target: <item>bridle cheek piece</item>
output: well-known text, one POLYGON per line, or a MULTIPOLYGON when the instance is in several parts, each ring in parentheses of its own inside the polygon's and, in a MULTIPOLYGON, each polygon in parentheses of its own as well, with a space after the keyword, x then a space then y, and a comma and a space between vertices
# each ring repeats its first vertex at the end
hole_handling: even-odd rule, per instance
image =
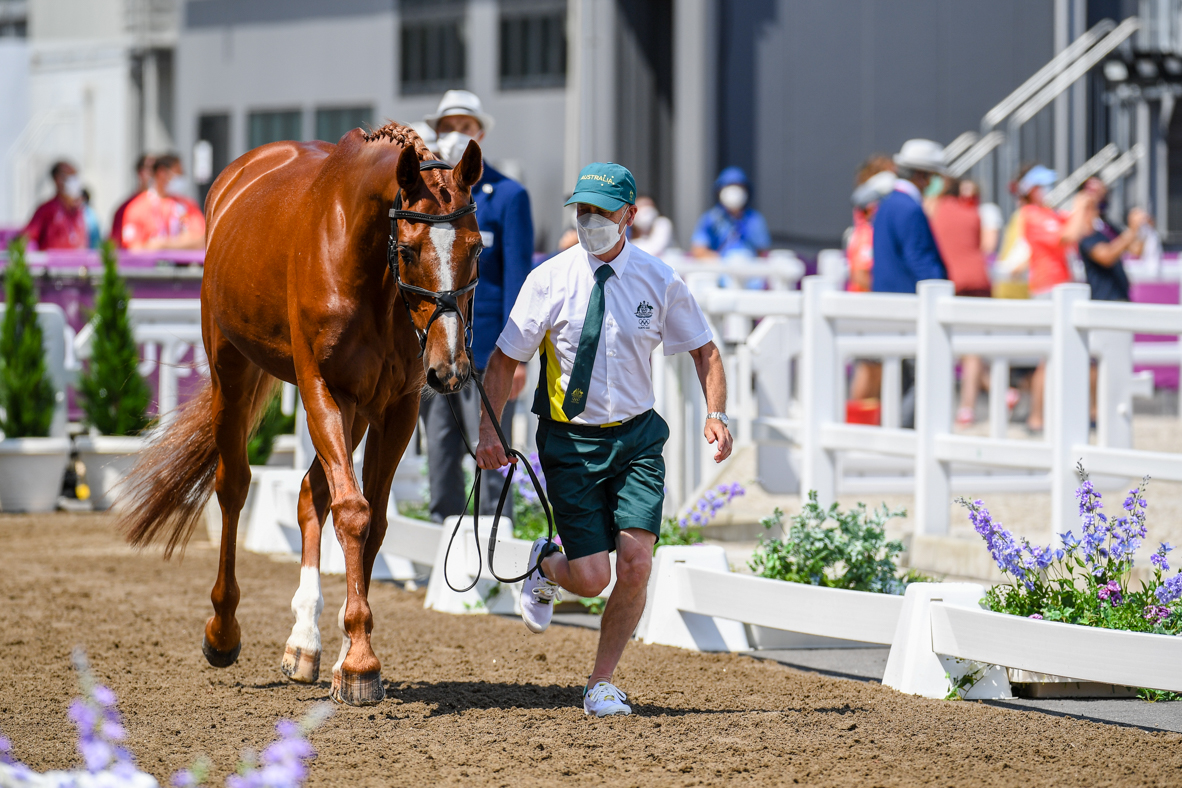
MULTIPOLYGON (((474 202, 447 214, 427 214, 402 209, 402 190, 399 189, 389 215, 391 222, 391 231, 388 244, 388 264, 398 287, 412 327, 415 331, 420 344, 419 359, 424 355, 429 330, 436 320, 449 313, 455 313, 464 324, 465 350, 470 356, 473 338, 472 332, 473 298, 469 302, 466 315, 461 313, 458 302, 458 297, 475 289, 479 280, 479 275, 466 285, 458 289, 442 291, 433 291, 406 283, 400 276, 400 249, 398 227, 399 220, 432 224, 448 223, 476 212, 476 206, 474 202), (435 303, 435 308, 424 329, 420 331, 414 323, 410 305, 406 298, 407 291, 435 303)), ((453 169, 444 162, 436 159, 420 162, 420 172, 435 169, 453 169)))

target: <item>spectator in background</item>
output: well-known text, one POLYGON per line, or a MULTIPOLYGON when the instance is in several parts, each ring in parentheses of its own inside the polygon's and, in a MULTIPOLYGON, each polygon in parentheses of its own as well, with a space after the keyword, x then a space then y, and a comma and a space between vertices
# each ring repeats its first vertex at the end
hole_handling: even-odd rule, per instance
POLYGON ((629 240, 636 247, 656 257, 662 256, 669 248, 673 240, 673 225, 670 219, 661 215, 652 198, 646 195, 640 195, 636 201, 637 209, 629 240))
POLYGON ((137 159, 135 166, 135 172, 137 180, 137 190, 122 203, 116 210, 113 217, 110 237, 115 243, 118 248, 124 248, 123 239, 123 226, 126 209, 135 198, 149 189, 152 184, 152 173, 155 161, 154 157, 144 154, 137 159))
POLYGON ((82 205, 85 223, 87 231, 87 246, 90 248, 98 248, 102 241, 102 236, 101 223, 98 214, 91 205, 91 197, 88 189, 83 188, 82 195, 82 205))
POLYGON ((87 247, 88 235, 82 201, 83 186, 75 168, 66 161, 58 161, 51 167, 50 174, 55 186, 55 196, 37 208, 22 234, 27 237, 30 247, 41 250, 60 249, 82 249, 87 247))
POLYGON ((1083 261, 1092 299, 1110 301, 1129 301, 1129 282, 1121 258, 1125 253, 1137 256, 1141 255, 1143 241, 1141 229, 1153 224, 1149 216, 1142 208, 1133 208, 1128 215, 1128 227, 1120 232, 1104 219, 1103 214, 1107 207, 1107 186, 1097 178, 1090 178, 1081 189, 1085 219, 1090 231, 1078 244, 1080 256, 1083 261))
MULTIPOLYGON (((1034 165, 1018 182, 1018 191, 1026 203, 1020 208, 1023 236, 1029 248, 1028 283, 1030 298, 1049 299, 1054 286, 1072 281, 1067 255, 1070 248, 1079 242, 1089 231, 1087 212, 1088 194, 1081 194, 1070 214, 1061 213, 1052 206, 1045 204, 1044 199, 1057 180, 1057 174, 1043 165, 1034 165)), ((1044 423, 1043 410, 1046 364, 1045 360, 1040 362, 1031 379, 1031 409, 1027 421, 1027 430, 1033 434, 1041 433, 1044 423)))
POLYGON ((943 147, 931 140, 914 139, 906 142, 894 159, 898 175, 893 191, 881 200, 873 222, 873 248, 874 270, 872 290, 878 292, 915 293, 917 282, 928 279, 944 279, 947 274, 922 205, 922 195, 932 177, 944 171, 943 147))
MULTIPOLYGON (((985 245, 990 239, 984 238, 977 188, 973 181, 952 178, 947 181, 945 193, 936 200, 930 220, 931 228, 949 277, 955 285, 955 295, 969 297, 991 297, 991 284, 987 268, 985 245)), ((984 378, 984 366, 980 356, 966 356, 961 359, 961 388, 960 405, 956 414, 956 424, 969 425, 975 421, 975 406, 984 378)))
POLYGON ((153 186, 131 200, 124 213, 121 237, 124 248, 135 250, 162 250, 203 249, 205 241, 205 220, 199 207, 187 194, 188 186, 179 157, 173 153, 157 157, 153 166, 153 186))
POLYGON ((765 218, 756 210, 748 206, 750 195, 750 183, 742 168, 732 166, 723 170, 715 181, 714 187, 717 203, 700 218, 694 231, 691 243, 691 255, 700 258, 722 257, 734 253, 745 253, 753 256, 766 254, 772 245, 765 218))
MULTIPOLYGON (((873 218, 879 201, 893 190, 896 177, 892 160, 882 153, 870 157, 859 170, 853 195, 853 225, 846 244, 846 254, 849 271, 847 290, 854 292, 870 292, 872 283, 873 255, 873 218)), ((851 401, 877 400, 881 390, 882 363, 873 359, 859 358, 855 360, 849 395, 851 401)))
MULTIPOLYGON (((534 238, 529 195, 522 185, 497 171, 485 158, 482 179, 471 189, 484 248, 480 257, 480 285, 475 292, 472 353, 477 375, 483 375, 489 357, 531 268, 534 238)), ((429 509, 432 519, 441 523, 446 517, 465 513, 466 490, 462 462, 466 454, 463 429, 474 435, 479 423, 480 403, 475 387, 469 385, 461 393, 450 395, 434 394, 422 400, 420 414, 425 424, 430 494, 429 509)), ((458 164, 470 141, 481 143, 494 124, 494 118, 484 112, 480 98, 467 90, 450 90, 445 93, 435 114, 425 117, 426 124, 436 133, 439 156, 452 167, 458 164)), ((494 514, 503 482, 499 474, 482 474, 481 514, 494 514)), ((523 364, 516 369, 502 420, 510 440, 516 398, 527 383, 523 364)))

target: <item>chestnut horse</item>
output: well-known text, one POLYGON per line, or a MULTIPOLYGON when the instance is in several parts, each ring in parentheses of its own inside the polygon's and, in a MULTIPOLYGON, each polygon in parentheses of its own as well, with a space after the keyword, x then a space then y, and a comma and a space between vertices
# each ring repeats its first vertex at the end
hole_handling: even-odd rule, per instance
POLYGON ((386 511, 393 475, 415 426, 424 382, 441 394, 460 390, 472 372, 464 337, 482 240, 471 208, 471 189, 483 173, 480 149, 472 142, 454 171, 437 162, 413 130, 394 123, 372 132, 350 131, 337 144, 282 142, 262 146, 234 161, 215 181, 207 197, 207 249, 201 295, 203 338, 212 380, 152 445, 129 476, 124 524, 126 538, 137 547, 165 538, 165 557, 186 543, 215 488, 222 516, 219 572, 211 596, 214 613, 206 624, 202 649, 211 666, 233 665, 241 649, 235 559, 237 527, 251 478, 246 442, 280 380, 298 386, 317 456, 303 480, 298 505, 303 550, 300 585, 291 605, 296 618, 280 669, 294 681, 317 681, 321 646, 317 619, 323 607, 319 576, 320 535, 329 508, 346 560, 347 596, 337 621, 344 635, 341 656, 333 670, 332 698, 355 706, 383 700, 379 661, 371 646, 372 614, 367 598, 372 569, 387 528, 386 511), (397 222, 398 253, 388 258, 391 204, 404 208, 397 222), (367 430, 361 487, 355 477, 352 454, 367 430))

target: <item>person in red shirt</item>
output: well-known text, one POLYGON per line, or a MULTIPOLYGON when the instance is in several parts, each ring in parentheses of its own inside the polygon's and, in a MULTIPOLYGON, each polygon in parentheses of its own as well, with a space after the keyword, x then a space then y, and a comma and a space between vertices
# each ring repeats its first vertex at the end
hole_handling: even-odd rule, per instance
POLYGON ((125 212, 127 208, 134 199, 149 189, 152 184, 152 174, 155 161, 154 157, 144 154, 137 159, 135 170, 138 181, 138 190, 133 194, 118 207, 113 217, 110 237, 118 248, 125 248, 123 242, 122 235, 125 212))
POLYGON ((124 211, 121 238, 124 247, 131 250, 199 249, 204 248, 206 226, 203 214, 195 202, 186 195, 187 184, 179 157, 172 153, 157 157, 153 167, 153 186, 131 200, 124 211))
MULTIPOLYGON (((1037 299, 1049 299, 1054 286, 1073 281, 1067 257, 1068 251, 1090 232, 1088 204, 1092 197, 1083 191, 1078 195, 1070 213, 1063 213, 1044 203, 1044 197, 1058 179, 1055 172, 1041 165, 1035 165, 1023 176, 1018 185, 1019 194, 1028 201, 1020 210, 1024 237, 1030 249, 1028 267, 1029 273, 1028 284, 1031 297, 1037 299)), ((1031 408, 1026 428, 1033 434, 1041 433, 1044 424, 1043 407, 1046 363, 1044 359, 1037 367, 1031 380, 1031 408)))
POLYGON ((55 187, 55 196, 38 207, 22 233, 28 240, 31 248, 42 250, 57 249, 83 249, 88 247, 88 235, 82 201, 83 186, 75 168, 67 162, 59 161, 54 164, 50 171, 55 187))

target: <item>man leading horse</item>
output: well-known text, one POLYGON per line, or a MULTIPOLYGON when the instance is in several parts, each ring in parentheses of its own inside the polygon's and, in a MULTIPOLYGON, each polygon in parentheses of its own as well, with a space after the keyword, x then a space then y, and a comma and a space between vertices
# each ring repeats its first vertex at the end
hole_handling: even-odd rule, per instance
POLYGON ((612 683, 614 671, 643 611, 654 546, 659 534, 664 498, 663 446, 669 435, 667 425, 654 409, 650 354, 663 343, 665 355, 690 352, 709 407, 703 436, 717 446, 716 463, 731 455, 732 441, 725 412, 726 386, 723 364, 707 320, 683 281, 667 264, 628 243, 625 231, 635 218, 635 183, 629 170, 617 164, 597 163, 583 168, 568 205, 576 205, 579 244, 548 260, 529 274, 489 360, 484 383, 494 414, 483 411, 476 460, 482 469, 496 469, 509 463, 491 417, 500 417, 517 367, 541 348, 542 368, 532 411, 539 416, 537 444, 562 547, 540 537, 533 546, 529 564, 541 567, 524 581, 521 597, 522 616, 529 630, 541 634, 548 626, 561 588, 584 597, 597 597, 611 580, 610 552, 616 550, 616 584, 604 611, 596 660, 584 692, 584 713, 600 717, 632 713, 625 694, 612 683))

